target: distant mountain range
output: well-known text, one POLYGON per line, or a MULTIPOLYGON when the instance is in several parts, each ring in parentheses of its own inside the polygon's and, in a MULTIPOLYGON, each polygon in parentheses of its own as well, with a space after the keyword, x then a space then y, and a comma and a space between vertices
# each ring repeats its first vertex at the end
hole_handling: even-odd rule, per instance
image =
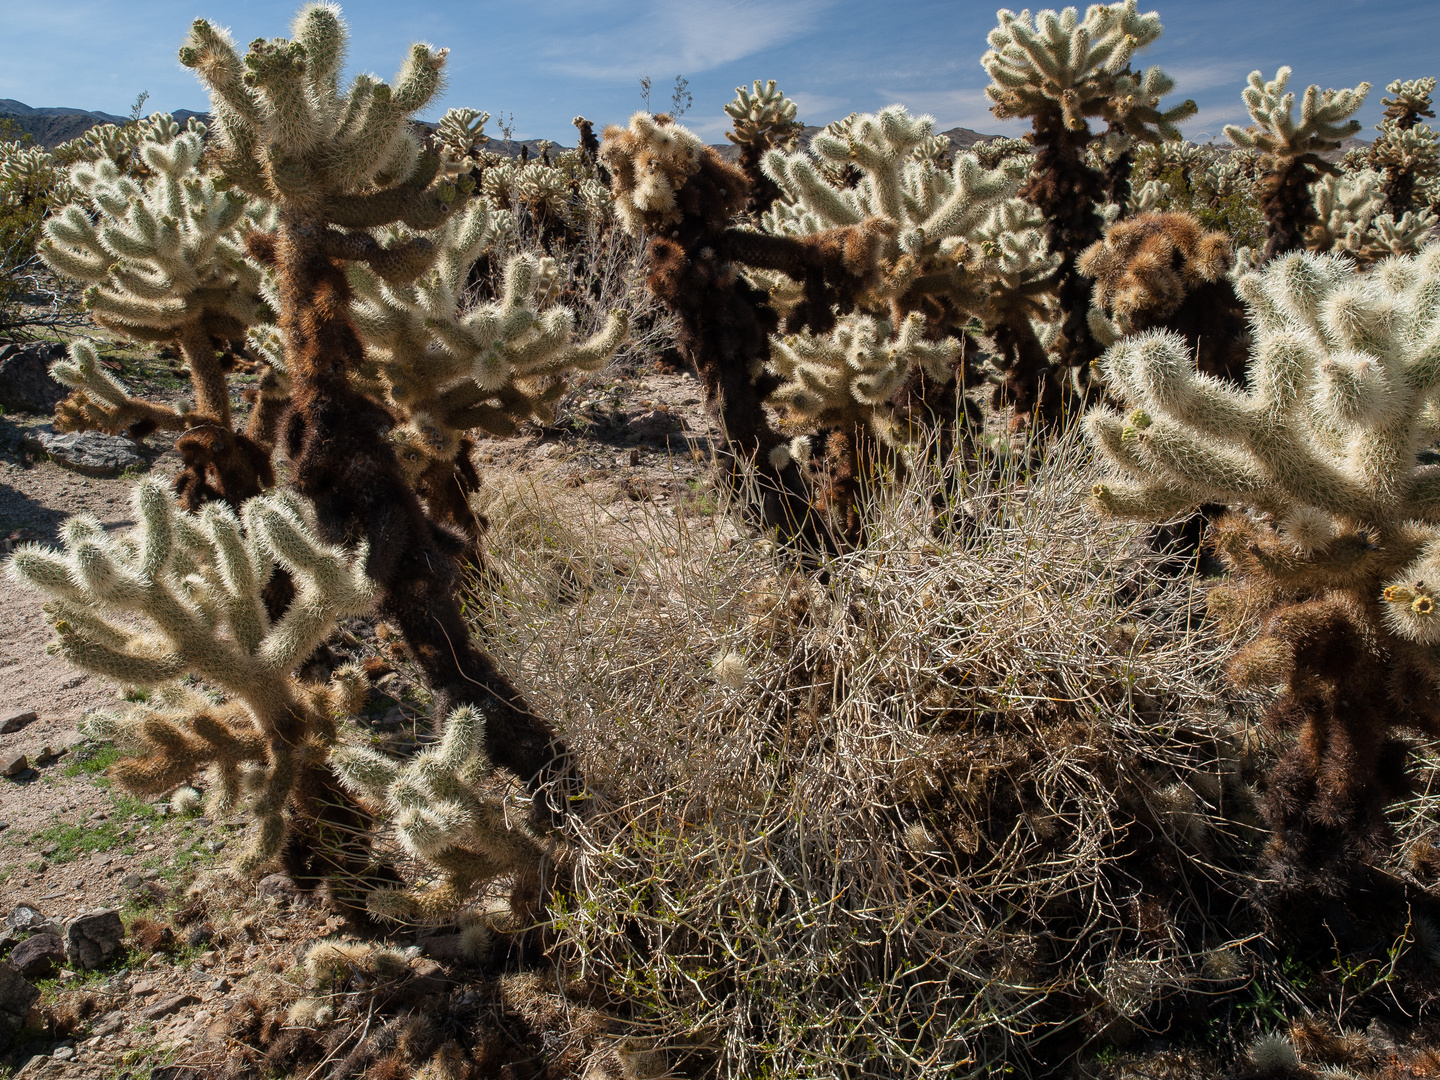
MULTIPOLYGON (((106 123, 124 125, 129 118, 99 111, 62 107, 46 107, 34 108, 13 99, 0 99, 0 121, 11 120, 40 146, 50 149, 81 135, 92 127, 106 123)), ((508 157, 519 157, 522 146, 528 148, 530 158, 539 157, 539 140, 508 141, 492 138, 486 148, 508 157)), ((962 127, 957 127, 941 133, 950 137, 954 148, 962 150, 993 137, 962 127)), ((208 123, 210 114, 177 109, 172 115, 183 126, 191 116, 208 123)), ((714 146, 724 159, 733 161, 739 158, 739 147, 726 142, 714 146)), ((807 145, 821 127, 806 126, 799 137, 802 145, 807 145)), ((570 148, 556 143, 552 148, 558 153, 570 148)))
MULTIPOLYGON (((13 120, 23 133, 31 135, 37 144, 49 149, 82 135, 92 127, 107 123, 122 125, 128 122, 128 118, 102 112, 63 107, 51 107, 33 108, 13 99, 0 99, 0 120, 13 120)), ((198 117, 203 121, 208 119, 208 115, 186 110, 177 110, 173 115, 182 126, 192 117, 198 117)))

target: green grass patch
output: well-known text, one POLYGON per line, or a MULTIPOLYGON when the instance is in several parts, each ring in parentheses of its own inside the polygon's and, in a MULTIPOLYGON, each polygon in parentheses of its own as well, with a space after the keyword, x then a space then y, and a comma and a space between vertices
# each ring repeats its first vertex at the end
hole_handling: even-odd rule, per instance
POLYGON ((122 756, 120 749, 113 744, 92 745, 72 751, 71 759, 64 768, 63 775, 70 778, 86 775, 104 779, 101 775, 122 756))
POLYGON ((43 851, 53 845, 56 850, 46 857, 53 865, 62 865, 94 851, 107 850, 127 855, 134 853, 137 839, 133 827, 137 823, 129 819, 138 817, 141 822, 158 820, 161 814, 155 806, 127 795, 115 796, 111 816, 104 821, 80 823, 58 822, 31 835, 31 846, 43 851))

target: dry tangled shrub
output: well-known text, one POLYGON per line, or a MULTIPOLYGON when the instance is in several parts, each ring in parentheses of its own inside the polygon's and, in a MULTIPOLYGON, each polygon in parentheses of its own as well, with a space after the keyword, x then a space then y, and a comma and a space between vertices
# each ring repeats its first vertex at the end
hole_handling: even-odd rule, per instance
POLYGON ((1161 560, 1126 526, 1098 523, 1080 509, 1091 475, 1082 450, 1070 437, 1051 445, 1043 471, 1027 472, 1018 454, 968 477, 919 468, 874 508, 875 538, 867 549, 808 570, 790 567, 770 545, 737 537, 726 520, 653 514, 631 533, 599 511, 588 533, 573 509, 531 497, 531 514, 553 514, 574 547, 625 553, 628 574, 589 577, 575 602, 557 605, 545 591, 508 593, 480 618, 583 756, 590 812, 569 828, 571 881, 550 903, 561 973, 605 984, 634 1029, 663 1045, 671 1067, 688 1076, 980 1075, 1000 1063, 1062 1061, 1093 1035, 1122 1041, 1192 997, 1235 987, 1249 964, 1226 919, 1247 887, 1240 870, 1262 836, 1251 789, 1259 743, 1246 724, 1254 705, 1226 688, 1220 665, 1230 646, 1203 625, 1201 587, 1157 572, 1161 560), (938 492, 960 493, 945 535, 931 528, 938 492))

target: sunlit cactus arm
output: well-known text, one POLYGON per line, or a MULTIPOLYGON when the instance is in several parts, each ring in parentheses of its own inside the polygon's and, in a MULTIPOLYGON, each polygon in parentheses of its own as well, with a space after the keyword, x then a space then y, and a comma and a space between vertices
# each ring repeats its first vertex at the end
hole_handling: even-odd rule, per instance
POLYGON ((324 692, 301 686, 294 673, 341 618, 371 609, 375 590, 363 571, 366 555, 328 546, 315 536, 308 509, 295 496, 278 494, 250 500, 241 518, 223 504, 211 503, 200 515, 185 512, 159 480, 138 483, 133 500, 138 525, 121 534, 106 534, 93 519, 72 518, 62 531, 63 551, 24 546, 7 563, 11 579, 50 598, 46 608, 57 635, 53 649, 77 665, 129 685, 156 687, 152 705, 139 706, 117 727, 140 752, 121 763, 116 776, 134 791, 155 795, 182 782, 202 767, 213 767, 221 802, 238 798, 239 777, 249 772, 256 836, 239 860, 243 869, 255 870, 278 854, 306 785, 314 786, 335 733, 334 712, 354 704, 356 672, 344 671, 324 692), (298 587, 294 600, 278 619, 271 621, 261 592, 277 566, 283 566, 298 587), (219 706, 172 681, 190 673, 229 695, 219 706))
POLYGON ((1392 258, 1372 277, 1362 280, 1339 259, 1294 254, 1241 281, 1240 293, 1249 308, 1255 339, 1248 390, 1197 373, 1185 342, 1172 334, 1145 334, 1123 340, 1107 353, 1102 366, 1108 387, 1135 412, 1121 425, 1117 415, 1103 410, 1091 414, 1091 434, 1114 466, 1134 481, 1190 488, 1195 496, 1208 483, 1210 501, 1254 505, 1279 515, 1316 511, 1347 527, 1392 528, 1398 521, 1432 519, 1436 507, 1417 497, 1421 480, 1415 454, 1429 435, 1428 407, 1440 388, 1440 365, 1431 354, 1440 338, 1440 312, 1433 306, 1440 269, 1440 246, 1432 245, 1415 258, 1392 258), (1169 449, 1188 439, 1183 456, 1169 449))
MULTIPOLYGON (((1176 125, 1196 112, 1193 100, 1165 109, 1159 99, 1173 90, 1174 81, 1156 66, 1138 73, 1129 66, 1136 51, 1156 41, 1163 30, 1157 13, 1139 13, 1135 0, 1089 6, 1082 19, 1075 8, 1016 13, 1002 9, 981 63, 993 80, 986 90, 997 118, 1029 118, 1035 151, 1021 195, 1043 211, 1048 249, 1060 257, 1055 286, 1060 326, 1054 329, 1052 355, 1058 369, 1071 369, 1068 377, 1046 374, 1047 391, 1034 399, 1034 415, 1047 422, 1056 419, 1073 383, 1084 384, 1091 363, 1102 351, 1089 326, 1090 286, 1075 266, 1081 252, 1100 240, 1105 223, 1098 210, 1112 185, 1103 172, 1087 163, 1084 150, 1097 137, 1089 127, 1089 118, 1104 119, 1111 134, 1136 143, 1152 144, 1179 137, 1176 125)), ((1030 402, 1022 398, 1015 408, 1023 417, 1030 402)))
POLYGON ((752 191, 749 207, 752 213, 761 213, 767 210, 779 196, 779 189, 761 167, 764 156, 771 150, 790 151, 804 126, 796 119, 798 107, 779 90, 775 81, 755 80, 751 90, 741 87, 736 88, 736 99, 724 106, 724 112, 732 118, 733 129, 726 133, 726 138, 741 148, 740 167, 750 181, 752 191))
POLYGON ((508 819, 504 803, 484 788, 493 771, 484 749, 484 718, 469 707, 454 710, 446 719, 441 741, 402 765, 364 747, 346 746, 335 750, 333 761, 341 782, 357 795, 378 806, 396 823, 400 841, 406 850, 440 878, 428 887, 378 890, 369 897, 371 912, 387 918, 437 918, 451 915, 468 901, 477 884, 498 874, 537 864, 543 848, 518 821, 508 819))
POLYGON ((1266 258, 1304 247, 1306 231, 1317 219, 1309 188, 1321 174, 1335 171, 1318 155, 1338 147, 1341 140, 1359 131, 1360 123, 1350 118, 1362 106, 1371 86, 1366 82, 1353 89, 1323 90, 1313 84, 1303 93, 1299 120, 1294 116, 1295 94, 1287 90, 1291 68, 1282 66, 1273 80, 1265 81, 1259 71, 1251 72, 1243 97, 1252 119, 1250 128, 1227 125, 1224 132, 1235 146, 1260 152, 1263 170, 1260 192, 1261 207, 1271 230, 1263 253, 1266 258))
POLYGON ((132 395, 127 387, 103 368, 93 345, 85 341, 71 343, 67 358, 55 361, 50 368, 53 377, 74 392, 56 408, 56 422, 60 430, 68 431, 96 429, 116 434, 133 431, 156 430, 180 430, 186 426, 188 409, 184 404, 175 408, 150 402, 132 395))

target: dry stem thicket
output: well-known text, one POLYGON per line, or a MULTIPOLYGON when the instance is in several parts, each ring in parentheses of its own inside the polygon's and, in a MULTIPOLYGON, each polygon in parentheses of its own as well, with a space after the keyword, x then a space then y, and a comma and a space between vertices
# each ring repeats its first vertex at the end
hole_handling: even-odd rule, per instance
MULTIPOLYGON (((375 936, 397 926, 459 924, 469 962, 521 968, 494 992, 543 1041, 570 1024, 552 1075, 887 1076, 1046 1074, 1153 1033, 1201 1047, 1171 1075, 1269 1074, 1419 1075, 1440 950, 1434 754, 1426 695, 1440 687, 1426 629, 1395 635, 1434 612, 1425 580, 1388 580, 1418 554, 1434 458, 1440 186, 1429 78, 1391 83, 1379 140, 1332 161, 1370 87, 1288 93, 1289 67, 1244 89, 1252 121, 1223 149, 1184 142, 1170 76, 1132 64, 1163 27, 1130 0, 1080 11, 1000 12, 984 63, 997 117, 1030 119, 1030 134, 960 152, 900 105, 834 122, 802 146, 796 103, 759 79, 729 104, 738 168, 668 115, 643 112, 568 151, 511 161, 487 148, 486 112, 452 108, 432 133, 412 121, 442 88, 447 50, 415 44, 392 82, 340 79, 347 33, 333 5, 303 7, 288 39, 257 40, 243 55, 224 32, 198 19, 179 53, 212 93, 212 127, 159 116, 93 132, 52 152, 0 146, 0 225, 49 262, 111 333, 174 344, 191 376, 195 405, 146 402, 80 341, 54 372, 75 391, 59 412, 67 427, 181 432, 182 479, 138 488, 136 528, 109 538, 83 518, 66 526, 64 554, 22 547, 9 572, 47 596, 59 651, 81 666, 154 691, 150 703, 89 727, 142 751, 115 771, 136 790, 194 801, 193 772, 210 764, 212 800, 243 804, 258 823, 240 868, 282 867, 375 936), (555 423, 569 374, 664 353, 691 366, 717 427, 717 515, 642 513, 639 528, 542 484, 479 473, 473 440, 555 423), (431 744, 398 761, 363 745, 364 674, 330 662, 339 618, 383 616, 432 704, 431 744), (1374 499, 1292 497, 1295 475, 1333 477, 1332 461, 1348 461, 1374 499), (1401 1015, 1413 1038, 1387 1058, 1351 1029, 1401 1015), (261 374, 240 428, 227 377, 241 355, 261 374), (1303 397, 1316 417, 1304 453, 1274 430, 1303 397), (1238 588, 1197 575, 1203 543, 1219 549, 1238 588), (1401 481, 1417 484, 1416 513, 1375 509, 1401 481), (1349 683, 1325 668, 1325 648, 1348 650, 1349 683)), ((402 962, 382 948, 342 941, 316 947, 308 997, 233 1017, 233 1076, 321 1067, 351 1045, 336 1076, 484 1075, 522 1051, 476 1028, 474 1002, 436 998, 448 1036, 368 1035, 373 1009, 399 1009, 402 962)))

